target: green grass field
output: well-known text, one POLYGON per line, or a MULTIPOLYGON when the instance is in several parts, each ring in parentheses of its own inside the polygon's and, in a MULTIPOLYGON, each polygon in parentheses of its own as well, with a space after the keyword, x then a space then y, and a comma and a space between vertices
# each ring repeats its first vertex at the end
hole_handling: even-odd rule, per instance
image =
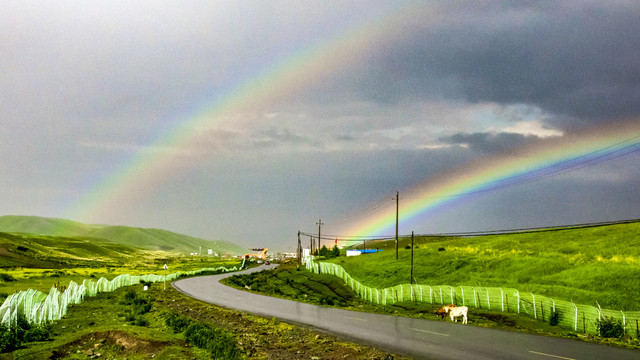
POLYGON ((40 236, 45 235, 60 237, 66 237, 92 239, 105 239, 121 245, 149 250, 169 251, 184 254, 199 252, 201 247, 204 252, 210 249, 219 254, 227 254, 236 255, 246 253, 246 249, 233 243, 221 240, 206 240, 164 230, 134 227, 85 224, 69 220, 29 216, 21 216, 9 215, 0 217, 0 232, 23 233, 40 236))
POLYGON ((14 292, 33 289, 48 293, 53 285, 67 286, 71 280, 79 284, 85 279, 97 279, 103 277, 109 280, 121 274, 139 275, 154 274, 163 274, 163 265, 167 264, 170 272, 183 271, 222 266, 230 268, 240 263, 237 259, 231 258, 227 259, 205 256, 183 256, 174 252, 154 251, 129 246, 98 238, 70 237, 16 233, 0 233, 0 301, 14 292))
MULTIPOLYGON (((640 310, 640 287, 636 286, 640 274, 640 222, 587 228, 537 231, 523 233, 463 238, 423 237, 414 239, 414 276, 419 284, 435 285, 508 287, 587 305, 596 305, 596 300, 604 308, 632 311, 640 310)), ((343 257, 330 260, 343 266, 347 272, 367 286, 382 288, 410 282, 410 239, 404 238, 399 241, 399 259, 395 259, 395 241, 379 242, 368 242, 367 247, 385 249, 379 253, 347 258, 343 257)))

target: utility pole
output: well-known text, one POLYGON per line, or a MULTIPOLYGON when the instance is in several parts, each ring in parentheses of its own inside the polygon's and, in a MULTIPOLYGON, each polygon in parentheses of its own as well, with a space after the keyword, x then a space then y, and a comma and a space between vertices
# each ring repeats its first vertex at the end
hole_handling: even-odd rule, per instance
POLYGON ((412 230, 411 239, 411 265, 410 280, 410 284, 413 284, 413 280, 414 278, 413 273, 414 255, 414 233, 412 230))
POLYGON ((397 190, 395 199, 396 201, 396 233, 395 237, 396 243, 396 260, 398 260, 398 241, 399 243, 398 236, 398 225, 399 215, 398 217, 399 211, 399 193, 397 190))
POLYGON ((297 236, 298 242, 297 251, 298 263, 298 267, 302 266, 301 265, 302 257, 302 251, 300 237, 300 232, 299 230, 297 236))
POLYGON ((321 227, 323 224, 320 218, 319 220, 316 224, 318 225, 318 250, 319 252, 321 241, 321 227))
POLYGON ((310 236, 310 255, 313 256, 313 248, 314 240, 313 236, 310 236))

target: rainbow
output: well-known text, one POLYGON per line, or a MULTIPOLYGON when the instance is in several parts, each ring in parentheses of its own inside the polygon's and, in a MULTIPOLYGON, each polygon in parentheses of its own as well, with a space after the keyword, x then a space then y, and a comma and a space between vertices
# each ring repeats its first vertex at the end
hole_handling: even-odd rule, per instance
MULTIPOLYGON (((430 213, 455 202, 462 201, 478 194, 538 180, 551 176, 565 173, 619 157, 640 151, 640 124, 636 118, 632 121, 619 122, 603 127, 596 127, 571 135, 537 141, 515 151, 486 158, 439 176, 404 192, 400 196, 402 203, 398 212, 398 224, 402 224, 425 217, 430 213)), ((343 233, 353 237, 386 237, 395 232, 396 220, 396 206, 387 206, 374 212, 369 216, 354 223, 343 233)))
POLYGON ((426 15, 434 11, 429 4, 402 4, 371 16, 344 29, 338 29, 329 36, 298 50, 283 61, 272 64, 246 80, 240 81, 225 94, 179 118, 178 125, 170 129, 133 157, 122 162, 121 166, 110 175, 97 180, 70 205, 65 212, 65 217, 93 222, 100 221, 110 214, 121 212, 122 204, 148 195, 164 181, 184 166, 184 156, 193 156, 205 132, 210 129, 221 128, 224 124, 233 122, 234 114, 251 112, 268 107, 327 76, 365 59, 378 46, 399 36, 398 29, 409 21, 425 21, 416 14, 426 15))

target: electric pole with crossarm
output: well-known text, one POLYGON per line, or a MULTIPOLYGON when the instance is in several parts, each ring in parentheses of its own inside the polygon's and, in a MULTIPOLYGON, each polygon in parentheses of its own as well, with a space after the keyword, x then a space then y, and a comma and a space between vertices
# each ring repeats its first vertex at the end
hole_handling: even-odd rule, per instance
POLYGON ((395 236, 396 246, 396 260, 398 260, 398 225, 399 201, 399 193, 397 190, 395 199, 396 201, 396 232, 395 236))
POLYGON ((320 218, 319 220, 316 224, 318 225, 318 244, 317 248, 319 252, 321 241, 321 227, 323 224, 320 218))

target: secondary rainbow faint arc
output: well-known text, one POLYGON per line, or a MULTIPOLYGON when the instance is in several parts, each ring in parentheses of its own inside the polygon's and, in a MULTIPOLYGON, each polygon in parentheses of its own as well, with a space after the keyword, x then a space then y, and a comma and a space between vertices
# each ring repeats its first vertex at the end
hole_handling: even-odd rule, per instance
POLYGON ((102 214, 111 210, 116 211, 124 201, 128 201, 152 190, 160 182, 169 177, 172 170, 180 166, 180 155, 170 154, 171 149, 178 149, 196 141, 200 137, 199 129, 216 126, 223 124, 225 115, 258 105, 266 105, 299 89, 310 83, 352 63, 372 50, 372 45, 390 40, 397 35, 395 28, 429 9, 429 3, 400 5, 386 13, 366 19, 361 24, 357 24, 296 52, 283 62, 276 64, 250 79, 230 89, 228 93, 184 116, 184 120, 176 127, 149 146, 152 151, 142 151, 124 164, 111 175, 96 183, 73 204, 66 212, 66 217, 99 220, 102 214))
MULTIPOLYGON (((525 177, 536 179, 535 175, 544 176, 549 173, 563 173, 562 167, 574 160, 578 161, 577 167, 612 156, 640 150, 640 124, 637 118, 631 121, 618 122, 613 125, 588 129, 574 135, 570 135, 555 139, 537 141, 510 153, 490 157, 447 173, 411 189, 403 191, 405 199, 400 208, 399 223, 408 221, 419 216, 424 216, 430 211, 434 211, 447 204, 468 199, 474 194, 516 184, 525 177)), ((347 236, 361 237, 388 236, 396 225, 396 206, 390 206, 366 218, 356 222, 344 232, 347 236)))

